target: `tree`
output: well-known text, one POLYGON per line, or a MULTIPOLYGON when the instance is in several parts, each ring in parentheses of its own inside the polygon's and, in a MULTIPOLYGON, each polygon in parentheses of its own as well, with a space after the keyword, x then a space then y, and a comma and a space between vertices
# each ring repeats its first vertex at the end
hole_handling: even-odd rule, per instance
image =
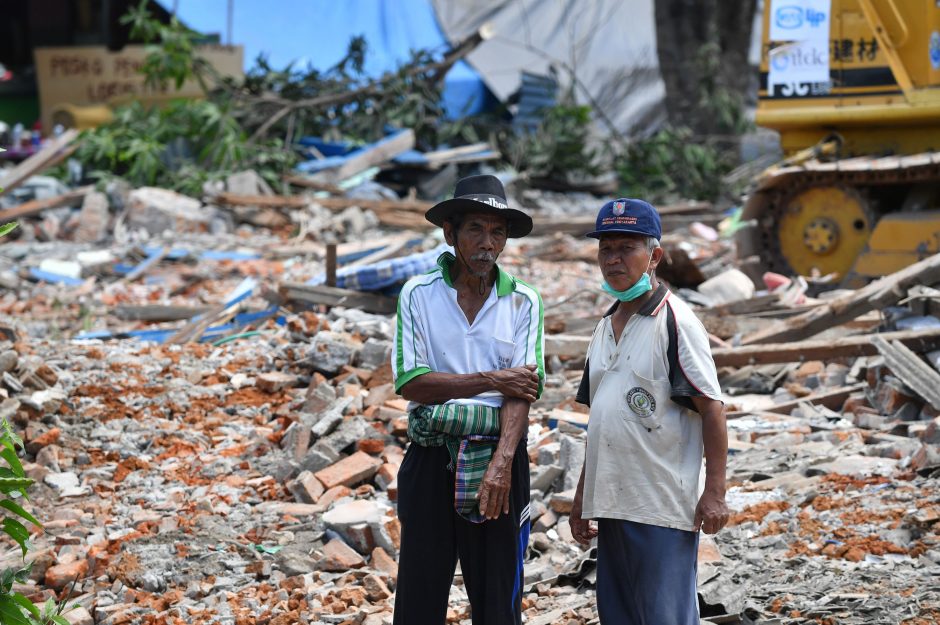
POLYGON ((655 0, 655 16, 659 65, 665 86, 668 119, 672 126, 688 126, 698 135, 724 134, 740 130, 747 96, 752 80, 748 59, 753 23, 758 0, 655 0))

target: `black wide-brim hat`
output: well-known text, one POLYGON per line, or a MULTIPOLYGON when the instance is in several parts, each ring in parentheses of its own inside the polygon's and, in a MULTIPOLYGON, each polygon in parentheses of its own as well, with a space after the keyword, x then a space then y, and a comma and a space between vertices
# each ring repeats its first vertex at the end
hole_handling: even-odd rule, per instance
POLYGON ((508 207, 505 191, 499 179, 491 175, 478 175, 464 178, 458 181, 454 194, 454 198, 442 201, 434 206, 425 213, 426 220, 441 228, 450 217, 462 214, 492 214, 506 219, 508 224, 507 237, 512 238, 520 238, 529 234, 533 227, 532 218, 522 211, 508 207))

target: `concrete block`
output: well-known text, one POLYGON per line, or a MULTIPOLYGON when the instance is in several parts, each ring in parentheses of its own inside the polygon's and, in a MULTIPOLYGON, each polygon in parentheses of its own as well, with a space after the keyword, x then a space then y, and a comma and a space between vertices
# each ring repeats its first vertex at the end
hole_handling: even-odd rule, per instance
POLYGON ((314 475, 311 471, 303 471, 298 477, 287 484, 287 488, 293 495, 296 501, 303 503, 317 503, 320 497, 324 494, 325 490, 324 486, 314 475))

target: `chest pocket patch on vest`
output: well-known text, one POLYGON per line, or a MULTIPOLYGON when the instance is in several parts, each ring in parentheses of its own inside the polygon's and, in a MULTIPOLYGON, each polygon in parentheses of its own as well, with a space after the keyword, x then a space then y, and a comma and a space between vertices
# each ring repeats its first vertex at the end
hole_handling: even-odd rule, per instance
POLYGON ((648 418, 654 415, 656 410, 656 400, 652 393, 641 387, 632 387, 626 394, 626 401, 629 408, 638 416, 644 418, 648 418))

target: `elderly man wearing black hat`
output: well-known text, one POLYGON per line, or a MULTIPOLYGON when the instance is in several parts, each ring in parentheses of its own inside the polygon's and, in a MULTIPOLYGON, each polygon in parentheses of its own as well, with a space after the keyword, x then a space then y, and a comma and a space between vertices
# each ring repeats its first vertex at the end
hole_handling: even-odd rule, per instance
POLYGON ((435 270, 407 281, 400 294, 392 362, 396 391, 409 401, 409 446, 398 475, 398 513, 403 528, 394 617, 395 625, 441 625, 445 622, 449 595, 458 557, 474 625, 520 625, 523 560, 529 533, 529 474, 526 442, 529 406, 541 394, 543 377, 543 307, 537 290, 506 272, 495 263, 509 238, 523 237, 533 229, 530 216, 508 207, 502 185, 494 176, 474 176, 458 181, 454 198, 433 206, 425 218, 442 229, 455 254, 443 253, 435 270))
POLYGON ((585 544, 597 536, 597 602, 601 623, 612 625, 699 625, 696 585, 698 531, 714 534, 728 521, 725 499, 727 433, 720 388, 705 329, 688 306, 656 280, 655 270, 662 257, 660 216, 651 205, 641 200, 617 199, 604 205, 597 217, 595 230, 586 235, 599 240, 597 261, 604 279, 602 289, 617 300, 598 324, 590 344, 577 400, 591 408, 585 461, 569 521, 574 538, 585 544), (700 480, 704 455, 705 480, 700 480))

